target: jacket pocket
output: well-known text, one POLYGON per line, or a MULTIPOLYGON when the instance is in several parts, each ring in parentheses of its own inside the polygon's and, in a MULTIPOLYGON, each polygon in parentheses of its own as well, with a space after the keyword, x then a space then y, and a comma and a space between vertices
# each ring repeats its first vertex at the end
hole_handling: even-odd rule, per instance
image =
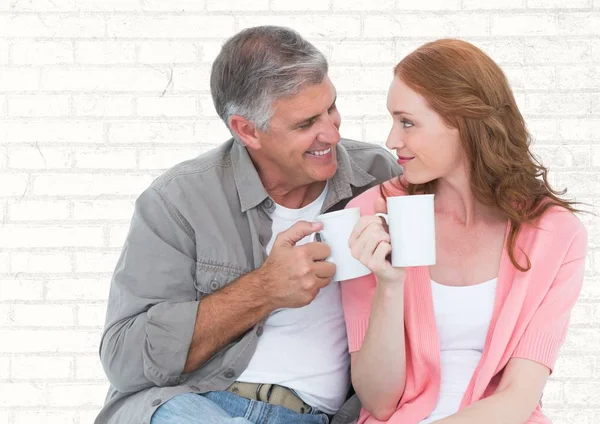
POLYGON ((196 279, 194 285, 199 294, 200 297, 210 294, 220 289, 231 282, 250 271, 232 264, 227 264, 219 263, 212 260, 202 259, 197 261, 196 266, 196 279))

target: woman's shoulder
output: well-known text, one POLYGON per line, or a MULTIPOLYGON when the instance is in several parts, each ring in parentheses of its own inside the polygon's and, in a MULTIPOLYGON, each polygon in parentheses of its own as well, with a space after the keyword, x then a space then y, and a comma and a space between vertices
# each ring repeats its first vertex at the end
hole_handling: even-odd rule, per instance
POLYGON ((385 198, 389 197, 406 195, 406 192, 400 184, 397 177, 368 189, 353 199, 347 204, 346 208, 355 208, 357 207, 361 209, 361 215, 373 214, 375 201, 380 198, 385 198))
POLYGON ((584 224, 576 214, 558 205, 553 205, 544 212, 535 224, 529 227, 536 232, 538 237, 543 237, 548 244, 559 243, 570 246, 574 245, 584 249, 587 244, 587 231, 584 224))

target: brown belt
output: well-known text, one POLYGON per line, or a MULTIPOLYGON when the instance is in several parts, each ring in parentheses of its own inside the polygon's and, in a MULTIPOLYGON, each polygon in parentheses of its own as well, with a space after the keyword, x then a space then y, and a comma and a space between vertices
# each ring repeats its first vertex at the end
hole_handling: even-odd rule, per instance
POLYGON ((230 386, 226 390, 244 398, 274 405, 282 406, 300 414, 308 413, 312 410, 311 406, 302 401, 293 391, 285 387, 274 384, 248 383, 243 382, 235 382, 230 386))

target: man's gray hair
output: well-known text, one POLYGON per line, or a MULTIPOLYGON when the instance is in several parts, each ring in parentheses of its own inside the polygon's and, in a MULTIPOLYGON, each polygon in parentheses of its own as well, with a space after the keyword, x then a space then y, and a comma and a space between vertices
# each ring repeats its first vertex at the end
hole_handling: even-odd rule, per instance
POLYGON ((253 123, 262 131, 266 131, 273 113, 272 104, 278 99, 294 95, 307 85, 318 84, 322 82, 328 71, 327 60, 319 50, 296 32, 288 28, 273 26, 261 26, 245 29, 226 41, 212 66, 211 79, 211 92, 216 111, 237 140, 236 134, 230 129, 229 120, 232 115, 239 115, 253 123))

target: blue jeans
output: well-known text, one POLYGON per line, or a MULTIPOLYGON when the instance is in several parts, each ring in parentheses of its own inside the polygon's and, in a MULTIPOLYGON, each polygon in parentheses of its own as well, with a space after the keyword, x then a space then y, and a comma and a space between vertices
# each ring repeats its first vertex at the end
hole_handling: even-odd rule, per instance
POLYGON ((166 402, 157 409, 151 418, 151 424, 263 424, 329 424, 329 419, 327 415, 315 409, 305 414, 300 414, 283 407, 243 398, 227 391, 218 391, 203 394, 189 393, 176 396, 166 402))

